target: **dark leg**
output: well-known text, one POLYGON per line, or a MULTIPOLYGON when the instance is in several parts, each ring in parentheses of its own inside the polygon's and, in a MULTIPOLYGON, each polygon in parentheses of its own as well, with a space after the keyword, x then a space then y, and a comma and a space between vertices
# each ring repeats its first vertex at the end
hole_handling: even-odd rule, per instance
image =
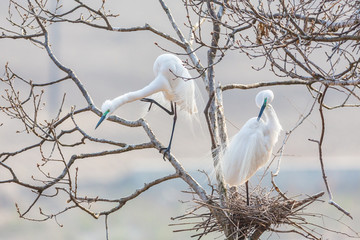
POLYGON ((161 108, 163 110, 170 115, 174 115, 174 109, 172 101, 171 104, 171 111, 170 111, 156 101, 152 99, 148 98, 142 98, 141 101, 145 102, 149 102, 150 104, 148 111, 150 111, 150 110, 152 106, 152 104, 154 104, 161 108))
POLYGON ((249 206, 249 193, 248 182, 247 180, 245 184, 246 186, 246 192, 247 202, 247 206, 249 206))
POLYGON ((175 102, 173 107, 173 103, 171 103, 172 112, 174 113, 173 121, 173 125, 171 134, 169 144, 167 148, 161 148, 159 152, 165 151, 163 153, 163 158, 165 161, 165 155, 169 153, 170 153, 171 146, 174 133, 176 121, 177 119, 177 115, 176 104, 175 102))

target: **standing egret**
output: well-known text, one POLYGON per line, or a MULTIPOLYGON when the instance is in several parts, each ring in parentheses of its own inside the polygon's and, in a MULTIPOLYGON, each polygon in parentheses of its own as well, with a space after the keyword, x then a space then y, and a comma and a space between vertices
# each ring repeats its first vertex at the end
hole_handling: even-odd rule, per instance
POLYGON ((165 161, 165 155, 170 152, 177 116, 177 106, 184 112, 192 116, 198 112, 195 93, 196 88, 195 83, 191 78, 191 76, 187 69, 184 67, 182 61, 176 56, 172 54, 164 54, 159 56, 158 56, 154 63, 153 70, 155 75, 155 79, 142 89, 119 96, 112 100, 106 100, 103 104, 101 109, 103 114, 96 126, 95 129, 100 125, 102 121, 108 118, 116 109, 125 104, 140 99, 145 102, 149 102, 150 104, 149 111, 153 103, 158 106, 170 115, 174 115, 173 120, 173 124, 169 144, 167 148, 161 148, 160 152, 164 151, 163 156, 165 161), (163 95, 161 99, 165 99, 170 102, 171 110, 167 109, 158 102, 153 99, 145 98, 149 96, 157 93, 163 95))
POLYGON ((273 108, 270 104, 273 101, 274 95, 271 90, 265 90, 259 92, 256 96, 255 101, 257 106, 261 108, 258 117, 254 117, 248 120, 238 133, 233 137, 223 155, 221 161, 223 171, 224 179, 230 186, 239 186, 246 182, 247 205, 249 205, 248 181, 256 172, 260 168, 271 158, 272 150, 278 139, 279 134, 282 128, 280 124, 277 116, 273 108), (264 120, 261 118, 264 112, 264 120))

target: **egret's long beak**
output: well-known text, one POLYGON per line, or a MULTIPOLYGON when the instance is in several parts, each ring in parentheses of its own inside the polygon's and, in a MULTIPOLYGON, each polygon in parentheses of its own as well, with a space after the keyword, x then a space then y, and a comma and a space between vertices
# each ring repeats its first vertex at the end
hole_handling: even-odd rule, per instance
POLYGON ((97 124, 95 128, 96 129, 104 120, 105 118, 106 120, 106 117, 109 112, 109 110, 108 110, 105 112, 104 113, 97 124))
POLYGON ((266 99, 265 97, 264 102, 260 110, 258 117, 257 116, 257 121, 259 121, 262 115, 267 104, 267 97, 266 99))

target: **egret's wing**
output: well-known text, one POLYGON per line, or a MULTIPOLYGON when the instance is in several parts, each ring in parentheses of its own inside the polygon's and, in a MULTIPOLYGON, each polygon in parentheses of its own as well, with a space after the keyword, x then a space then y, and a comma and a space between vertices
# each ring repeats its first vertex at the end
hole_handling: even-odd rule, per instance
POLYGON ((258 169, 262 167, 269 159, 271 152, 269 152, 266 142, 268 140, 264 136, 262 126, 263 122, 257 122, 255 117, 248 121, 238 133, 232 138, 228 147, 225 151, 222 161, 223 174, 226 182, 231 185, 240 185, 247 181, 250 177, 254 175, 258 169))
POLYGON ((201 92, 196 82, 197 80, 192 77, 189 72, 184 66, 180 65, 176 65, 176 71, 175 73, 178 78, 175 80, 177 85, 173 87, 174 95, 174 102, 176 100, 178 109, 182 110, 177 112, 181 117, 178 119, 184 119, 185 121, 190 123, 191 129, 193 132, 199 134, 199 132, 204 133, 200 122, 203 122, 203 112, 205 104, 204 103, 201 92))
POLYGON ((173 85, 174 96, 178 106, 183 110, 189 113, 189 114, 193 114, 198 112, 197 103, 196 105, 195 86, 195 82, 186 68, 181 65, 175 65, 174 68, 174 73, 177 77, 177 79, 172 81, 176 82, 177 83, 173 85))

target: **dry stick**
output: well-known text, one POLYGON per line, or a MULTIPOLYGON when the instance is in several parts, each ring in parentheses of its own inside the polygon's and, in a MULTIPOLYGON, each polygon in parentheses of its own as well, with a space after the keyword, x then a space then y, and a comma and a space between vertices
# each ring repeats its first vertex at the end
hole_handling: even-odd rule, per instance
POLYGON ((215 100, 217 101, 217 109, 218 113, 217 115, 219 126, 219 135, 222 147, 225 148, 227 147, 228 143, 228 139, 226 122, 223 103, 223 99, 221 86, 219 83, 218 86, 216 89, 216 94, 217 96, 215 100))
POLYGON ((322 125, 321 132, 320 140, 309 139, 309 140, 318 144, 319 158, 321 166, 322 174, 326 188, 329 198, 328 204, 332 205, 349 217, 353 220, 353 218, 349 212, 348 212, 335 202, 333 201, 333 197, 328 183, 326 174, 325 172, 323 159, 322 152, 322 147, 325 131, 325 121, 322 106, 323 108, 323 103, 326 91, 327 91, 328 87, 329 86, 326 86, 323 92, 320 96, 319 101, 319 111, 322 125))
POLYGON ((108 214, 106 214, 105 217, 105 222, 106 236, 106 240, 109 240, 109 236, 108 221, 108 214))
MULTIPOLYGON (((312 105, 308 113, 300 119, 297 123, 290 131, 286 132, 282 145, 279 150, 278 152, 279 154, 276 172, 275 173, 271 172, 271 182, 276 191, 285 199, 288 199, 285 194, 281 192, 281 191, 275 182, 275 177, 278 176, 278 175, 280 171, 280 165, 284 150, 286 144, 291 134, 310 116, 313 111, 314 107, 316 103, 316 100, 315 100, 312 105)), ((270 162, 270 163, 266 169, 265 172, 269 169, 275 158, 270 162)))
MULTIPOLYGON (((218 116, 219 114, 223 115, 223 111, 219 110, 222 99, 218 99, 218 95, 222 95, 220 91, 216 92, 217 90, 215 83, 214 64, 219 41, 220 37, 220 26, 219 22, 224 14, 224 10, 221 6, 216 14, 209 1, 208 0, 207 5, 210 16, 211 14, 212 26, 212 30, 213 32, 211 40, 211 47, 207 53, 208 63, 209 67, 207 71, 208 77, 208 89, 210 97, 215 93, 215 101, 211 101, 209 98, 210 112, 208 116, 211 126, 208 127, 212 129, 213 137, 215 141, 215 146, 213 141, 212 144, 212 150, 215 150, 218 140, 220 140, 220 146, 223 145, 224 137, 220 139, 221 131, 219 130, 226 130, 220 125, 225 122, 219 122, 219 118, 223 120, 223 116, 218 116)), ((225 206, 225 201, 227 194, 226 186, 225 186, 223 177, 221 172, 217 172, 216 176, 220 193, 220 202, 221 206, 225 206)), ((219 160, 214 157, 214 166, 216 169, 219 160)))
POLYGON ((19 209, 18 211, 20 219, 21 218, 22 218, 29 212, 39 199, 41 196, 41 191, 39 191, 38 195, 33 202, 24 213, 21 214, 19 209))
MULTIPOLYGON (((301 118, 295 126, 289 131, 285 133, 285 136, 283 140, 282 146, 280 148, 278 152, 279 154, 277 166, 276 171, 275 173, 272 173, 272 176, 275 177, 279 174, 281 161, 285 147, 286 144, 291 134, 310 116, 313 110, 313 109, 316 102, 315 100, 314 103, 311 108, 307 115, 301 118)), ((270 163, 266 169, 265 171, 267 171, 275 158, 274 158, 270 163)))
POLYGON ((158 0, 161 5, 168 18, 180 41, 176 40, 176 41, 181 43, 177 45, 182 47, 188 54, 195 67, 198 72, 202 77, 206 85, 208 84, 208 80, 204 70, 204 68, 200 62, 199 58, 198 58, 193 49, 191 44, 187 41, 184 35, 180 29, 175 21, 174 17, 172 15, 170 10, 167 6, 163 0, 158 0))
MULTIPOLYGON (((134 192, 126 197, 121 198, 112 202, 118 202, 117 206, 107 211, 100 212, 99 211, 98 216, 104 215, 108 215, 120 209, 128 202, 134 199, 151 188, 161 183, 174 179, 178 178, 182 178, 183 180, 183 177, 180 172, 176 172, 176 173, 163 177, 157 179, 151 182, 147 183, 145 183, 143 187, 135 190, 134 192)), ((99 201, 110 202, 109 200, 97 198, 93 200, 99 201)))
MULTIPOLYGON (((48 38, 47 33, 45 29, 41 24, 38 18, 36 16, 36 19, 43 30, 45 34, 45 43, 41 44, 44 45, 49 55, 58 67, 62 70, 68 72, 67 70, 69 70, 69 74, 74 81, 78 84, 79 89, 82 90, 84 96, 87 100, 90 106, 92 106, 92 101, 91 99, 84 89, 82 84, 78 81, 74 80, 79 80, 72 74, 72 71, 62 66, 52 54, 51 50, 48 44, 48 38)), ((65 176, 65 175, 67 171, 66 171, 72 164, 77 157, 80 157, 79 156, 72 156, 69 162, 69 165, 66 165, 66 169, 64 169, 63 174, 48 184, 42 187, 39 187, 29 186, 31 188, 39 190, 37 191, 42 191, 50 187, 56 183, 65 176)), ((14 178, 12 181, 24 186, 28 186, 24 184, 18 181, 14 174, 14 178)), ((91 109, 90 108, 89 106, 86 110, 87 110, 91 109)), ((94 111, 96 110, 92 109, 90 110, 94 111)), ((150 147, 148 143, 148 147, 150 147)), ((37 146, 39 145, 34 145, 37 146)), ((82 156, 85 157, 87 156, 82 156)))
POLYGON ((215 149, 216 147, 216 139, 212 129, 211 126, 209 115, 209 109, 212 101, 215 95, 215 92, 213 92, 209 98, 209 99, 206 105, 204 110, 204 114, 206 119, 209 132, 211 139, 211 143, 212 147, 210 148, 215 149))

